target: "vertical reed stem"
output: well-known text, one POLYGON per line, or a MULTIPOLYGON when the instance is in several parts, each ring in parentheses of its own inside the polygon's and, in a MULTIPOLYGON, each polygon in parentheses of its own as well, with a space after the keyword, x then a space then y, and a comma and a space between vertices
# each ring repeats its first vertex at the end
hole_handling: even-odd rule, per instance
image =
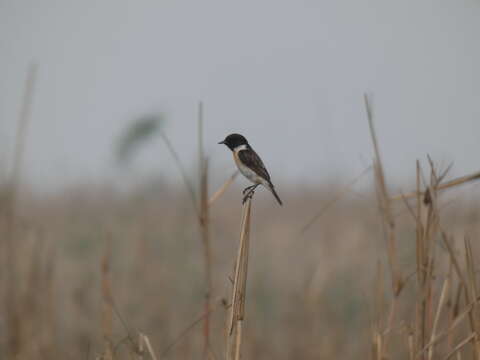
POLYGON ((212 291, 212 260, 209 229, 209 203, 208 180, 208 159, 204 156, 203 141, 203 103, 200 101, 198 109, 198 140, 199 154, 200 196, 199 219, 201 230, 201 237, 203 245, 205 269, 205 298, 204 311, 205 315, 204 328, 204 338, 203 359, 208 356, 210 345, 210 315, 212 291))
POLYGON ((245 308, 246 286, 248 266, 249 242, 250 226, 251 204, 251 199, 248 198, 243 207, 242 221, 239 247, 238 248, 232 296, 232 305, 227 330, 227 347, 226 360, 239 360, 241 356, 241 348, 243 323, 245 315, 245 308))
POLYGON ((108 233, 106 244, 105 251, 101 261, 101 282, 103 303, 102 320, 102 326, 105 349, 102 359, 109 360, 113 360, 112 332, 113 300, 111 286, 110 272, 111 262, 111 254, 112 250, 111 239, 111 235, 108 233))
POLYGON ((18 304, 19 302, 17 291, 18 286, 17 271, 17 260, 16 248, 14 244, 15 239, 17 195, 21 178, 21 171, 25 146, 26 137, 30 116, 37 70, 36 64, 31 64, 29 68, 26 80, 24 93, 18 121, 13 164, 10 182, 10 195, 7 203, 6 214, 5 247, 4 251, 5 255, 5 304, 7 333, 7 352, 13 359, 18 353, 21 346, 21 333, 18 304))

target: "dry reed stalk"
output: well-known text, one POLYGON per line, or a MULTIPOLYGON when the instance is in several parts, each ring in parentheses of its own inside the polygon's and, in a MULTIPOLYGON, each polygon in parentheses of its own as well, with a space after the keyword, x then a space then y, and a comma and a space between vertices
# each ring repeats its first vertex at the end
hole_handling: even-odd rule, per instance
MULTIPOLYGON (((421 185, 421 172, 420 163, 417 159, 416 164, 416 189, 417 187, 416 196, 416 214, 414 215, 416 219, 416 265, 417 283, 421 282, 420 276, 422 272, 422 261, 423 253, 422 248, 423 248, 421 240, 423 232, 423 226, 421 212, 422 214, 422 210, 421 185)), ((406 198, 403 199, 407 205, 406 198)))
POLYGON ((204 252, 205 274, 206 284, 204 312, 204 357, 208 354, 210 345, 210 324, 211 302, 213 285, 212 266, 212 254, 210 240, 210 228, 209 207, 227 190, 239 172, 235 172, 217 192, 209 199, 208 184, 208 159, 204 156, 203 137, 203 103, 199 101, 198 110, 198 144, 199 166, 199 193, 200 195, 198 205, 196 198, 194 189, 188 177, 184 167, 174 147, 164 132, 160 134, 181 174, 185 186, 190 196, 201 230, 201 236, 204 252))
POLYGON ((331 200, 326 203, 300 230, 300 235, 303 235, 322 215, 332 206, 338 201, 346 194, 351 191, 352 187, 366 174, 373 168, 369 166, 363 170, 360 174, 349 183, 342 188, 333 196, 331 200))
POLYGON ((373 124, 373 114, 369 99, 365 95, 365 103, 375 155, 374 166, 377 198, 387 243, 387 253, 391 274, 393 295, 389 308, 388 315, 384 316, 382 288, 381 268, 377 270, 376 315, 372 333, 372 359, 390 358, 387 334, 392 332, 399 303, 399 298, 405 283, 399 269, 396 245, 396 233, 395 221, 392 210, 392 201, 402 198, 416 225, 416 272, 417 286, 415 312, 415 326, 405 325, 410 331, 407 339, 409 359, 432 360, 441 356, 462 358, 461 352, 467 344, 472 343, 474 359, 480 360, 480 344, 478 336, 480 329, 478 302, 480 294, 478 289, 472 248, 468 238, 464 240, 466 270, 464 275, 461 269, 458 258, 440 225, 440 215, 437 198, 440 190, 450 188, 480 178, 480 173, 465 176, 442 184, 449 169, 439 174, 429 156, 430 178, 429 182, 423 181, 422 172, 418 160, 416 166, 416 191, 405 195, 389 197, 379 147, 373 124), (449 266, 447 275, 442 284, 438 284, 438 276, 435 272, 438 267, 437 252, 437 241, 439 237, 443 238, 448 255, 449 266), (447 350, 442 354, 437 346, 443 339, 447 339, 447 350), (454 282, 453 273, 458 277, 458 290, 453 294, 454 282), (468 319, 469 331, 466 335, 460 325, 464 323, 468 319), (416 208, 407 203, 409 198, 416 198, 416 208), (442 317, 447 319, 446 331, 441 329, 442 317), (454 332, 462 336, 461 342, 454 341, 454 332), (461 295, 464 295, 466 306, 461 310, 461 295))
MULTIPOLYGON (((443 306, 450 282, 447 277, 440 293, 436 309, 434 305, 435 301, 435 276, 434 272, 436 265, 436 239, 438 238, 440 227, 440 218, 437 203, 438 186, 447 172, 445 172, 438 177, 434 164, 429 157, 430 173, 430 182, 425 191, 421 191, 422 183, 422 173, 419 161, 417 159, 416 170, 416 213, 414 213, 416 225, 416 274, 417 281, 415 326, 416 332, 416 351, 422 358, 426 357, 432 359, 434 350, 432 340, 436 335, 440 313, 443 306), (425 356, 424 353, 427 343, 432 344, 425 356)), ((405 197, 404 202, 408 204, 405 197)))
POLYGON ((385 299, 385 294, 383 273, 383 269, 382 264, 378 261, 377 267, 374 292, 374 321, 372 329, 372 359, 374 360, 383 358, 383 348, 382 346, 383 342, 382 338, 383 318, 385 299))
POLYGON ((414 336, 412 332, 409 332, 408 335, 408 344, 409 360, 414 360, 415 358, 415 351, 414 336))
POLYGON ((110 271, 111 263, 111 254, 112 250, 111 245, 111 238, 109 234, 107 236, 105 251, 101 261, 101 282, 103 306, 102 315, 102 327, 105 349, 101 360, 113 360, 112 330, 113 306, 113 299, 111 287, 110 271))
MULTIPOLYGON (((53 349, 54 327, 53 319, 54 315, 53 301, 51 292, 53 287, 52 280, 53 260, 52 253, 53 247, 47 248, 45 240, 42 236, 36 234, 32 240, 31 253, 25 257, 29 259, 29 265, 27 279, 27 285, 21 292, 19 299, 21 303, 22 312, 19 319, 22 323, 22 338, 29 339, 29 343, 27 347, 36 348, 36 351, 48 357, 47 353, 53 349)), ((25 347, 22 352, 25 353, 25 347)))
MULTIPOLYGON (((477 333, 476 330, 476 321, 473 310, 475 306, 479 299, 472 299, 471 290, 465 277, 462 272, 454 251, 445 233, 442 232, 442 237, 444 244, 445 244, 451 260, 455 271, 460 282, 461 283, 466 302, 470 305, 467 309, 466 313, 468 316, 469 321, 470 329, 473 333, 477 333)), ((474 349, 476 355, 478 350, 475 344, 474 349)), ((460 317, 458 315, 455 321, 460 317)), ((460 291, 459 294, 460 297, 460 291)), ((475 358, 478 359, 478 357, 475 358)))
POLYGON ((245 314, 245 309, 246 287, 248 266, 249 244, 251 205, 251 198, 248 198, 244 204, 241 225, 241 230, 239 246, 238 248, 233 286, 230 316, 227 326, 227 343, 226 360, 239 360, 241 355, 241 349, 243 325, 245 314))
POLYGON ((143 346, 145 345, 146 348, 152 360, 158 360, 158 358, 156 356, 150 341, 148 337, 145 334, 141 333, 139 335, 139 349, 143 354, 143 346))
POLYGON ((34 93, 35 84, 37 76, 37 72, 38 68, 37 64, 31 64, 28 70, 25 86, 25 92, 22 101, 19 118, 18 120, 13 163, 10 186, 12 187, 11 192, 12 190, 13 206, 15 206, 15 199, 18 194, 18 188, 20 184, 23 159, 25 151, 27 132, 30 120, 34 93))
POLYGON ((237 169, 225 182, 210 198, 208 202, 208 206, 212 206, 214 202, 216 202, 225 192, 228 188, 233 182, 239 173, 237 169))
MULTIPOLYGON (((395 299, 399 295, 403 287, 402 275, 400 273, 398 265, 395 234, 395 223, 391 208, 390 196, 389 196, 378 142, 373 122, 373 110, 368 95, 365 93, 364 98, 370 132, 375 154, 374 169, 378 202, 379 202, 380 212, 383 218, 383 221, 386 226, 386 232, 388 251, 388 257, 392 279, 392 286, 395 299)), ((394 313, 389 318, 394 319, 394 313)), ((395 309, 394 305, 391 309, 395 309)))
POLYGON ((480 326, 478 316, 478 308, 476 300, 479 298, 478 295, 477 283, 475 267, 470 241, 466 236, 464 240, 467 274, 467 281, 469 288, 469 292, 473 301, 473 306, 471 311, 472 317, 472 330, 475 335, 472 339, 474 349, 475 359, 480 359, 480 341, 479 337, 480 326))
POLYGON ((6 229, 4 237, 5 249, 4 247, 5 265, 4 271, 5 277, 5 297, 4 301, 5 305, 6 320, 7 354, 13 358, 17 356, 22 345, 22 333, 20 317, 18 286, 18 271, 17 267, 18 255, 14 244, 15 238, 17 198, 21 179, 21 172, 26 143, 27 131, 30 119, 37 73, 38 68, 36 64, 31 64, 28 70, 22 102, 18 119, 13 164, 10 181, 10 193, 6 205, 5 218, 6 216, 6 229))
POLYGON ((375 333, 374 336, 374 345, 375 351, 374 360, 383 360, 384 358, 383 354, 384 352, 383 343, 383 339, 382 334, 378 333, 375 333))
MULTIPOLYGON (((450 325, 447 330, 445 330, 437 335, 422 349, 417 353, 416 358, 418 358, 426 352, 433 346, 437 344, 441 341, 446 337, 450 336, 456 328, 457 328, 461 325, 464 319, 469 317, 471 313, 474 303, 466 305, 464 310, 459 314, 455 318, 450 325)), ((478 299, 476 302, 478 303, 478 299)))
MULTIPOLYGON (((438 185, 437 190, 443 190, 458 186, 472 181, 475 180, 480 179, 480 172, 477 172, 472 174, 463 176, 444 183, 438 185)), ((404 198, 408 199, 417 197, 417 192, 409 192, 411 193, 396 195, 390 198, 392 199, 390 200, 395 201, 404 198)))
POLYGON ((35 243, 33 247, 31 256, 32 260, 30 270, 29 281, 30 283, 22 296, 25 309, 22 315, 22 321, 31 323, 30 325, 32 333, 30 334, 23 332, 23 336, 27 336, 31 343, 36 342, 35 353, 39 358, 48 359, 53 357, 56 352, 57 347, 56 342, 57 337, 55 333, 55 316, 54 289, 55 255, 55 249, 53 245, 48 246, 46 241, 40 233, 34 239, 35 243), (30 303, 30 308, 28 309, 26 303, 30 303))
MULTIPOLYGON (((430 186, 428 188, 428 202, 426 194, 421 202, 421 192, 417 190, 417 214, 420 226, 417 230, 417 278, 419 290, 417 293, 417 331, 419 348, 423 348, 431 336, 429 333, 432 324, 433 304, 433 274, 435 259, 434 243, 439 224, 439 219, 436 199, 438 180, 432 163, 431 166, 430 186), (422 214, 426 211, 425 224, 422 218, 422 214)), ((420 178, 421 170, 418 171, 417 179, 420 178)))
POLYGON ((418 358, 432 360, 434 356, 435 345, 446 336, 449 344, 453 342, 453 334, 455 329, 464 318, 468 316, 471 331, 465 340, 450 350, 446 358, 449 358, 454 355, 460 356, 460 351, 467 343, 472 342, 475 359, 479 359, 480 349, 477 335, 479 327, 477 316, 477 305, 478 293, 475 276, 473 256, 469 239, 464 239, 467 277, 463 275, 457 258, 447 237, 440 227, 440 218, 437 203, 437 194, 446 172, 439 176, 431 159, 429 157, 430 169, 430 182, 425 191, 420 190, 421 169, 417 160, 417 191, 415 192, 417 201, 417 210, 414 214, 416 222, 417 286, 418 286, 416 306, 416 343, 414 347, 418 358), (439 233, 442 237, 449 257, 449 270, 439 295, 436 309, 434 305, 434 286, 435 276, 434 272, 436 260, 435 242, 439 233), (446 299, 451 287, 452 272, 455 272, 459 280, 459 285, 455 302, 449 317, 450 323, 447 330, 437 335, 440 317, 442 310, 446 305, 446 299), (460 295, 463 288, 467 305, 462 315, 458 315, 460 295))
POLYGON ((187 173, 174 147, 165 133, 161 130, 160 135, 179 170, 185 186, 190 196, 201 231, 201 239, 204 251, 205 275, 205 299, 204 312, 206 315, 204 321, 204 349, 203 353, 205 357, 209 350, 210 342, 210 312, 213 283, 212 276, 212 254, 210 242, 209 217, 209 205, 219 197, 220 197, 233 180, 234 176, 232 177, 232 181, 228 182, 215 194, 213 199, 209 201, 208 182, 208 161, 204 154, 203 141, 203 103, 199 101, 198 110, 198 150, 199 160, 198 164, 199 168, 199 193, 200 195, 198 203, 194 188, 187 175, 187 173))
MULTIPOLYGON (((459 305, 460 297, 462 290, 462 284, 458 281, 455 288, 454 283, 454 273, 453 264, 449 256, 448 260, 449 266, 448 275, 447 275, 450 280, 451 285, 449 291, 447 302, 447 310, 449 310, 447 313, 447 322, 448 326, 450 328, 459 312, 459 305)), ((451 331, 453 332, 449 333, 446 341, 445 348, 447 352, 452 350, 453 348, 455 333, 455 331, 451 331)))
POLYGON ((201 179, 200 204, 200 219, 201 235, 204 252, 205 274, 206 287, 205 292, 205 305, 204 310, 206 315, 205 319, 204 334, 205 338, 204 349, 204 355, 207 355, 210 344, 209 338, 210 330, 210 313, 213 284, 212 275, 212 257, 210 240, 209 217, 208 194, 208 160, 204 158, 203 165, 203 170, 201 179))
POLYGON ((397 305, 399 296, 404 286, 404 282, 398 264, 395 229, 396 225, 392 210, 392 206, 389 195, 379 146, 373 121, 373 109, 369 97, 365 93, 364 99, 370 133, 375 155, 373 167, 375 182, 375 187, 379 209, 379 213, 382 219, 382 225, 387 244, 387 256, 391 277, 391 286, 393 294, 393 298, 385 327, 383 331, 378 332, 376 344, 377 348, 377 357, 381 358, 388 357, 388 338, 383 336, 393 327, 398 307, 397 305))
POLYGON ((199 222, 201 230, 201 236, 204 253, 205 279, 205 296, 204 313, 206 314, 204 324, 204 341, 203 356, 205 359, 208 355, 210 347, 210 315, 212 291, 213 287, 212 272, 212 254, 210 240, 209 197, 208 186, 208 159, 204 156, 203 141, 203 105, 200 101, 198 109, 198 144, 200 185, 199 188, 200 195, 199 214, 199 222))
MULTIPOLYGON (((468 304, 466 313, 468 316, 470 329, 473 334, 478 334, 478 324, 477 315, 478 297, 474 297, 476 289, 476 285, 475 272, 473 272, 473 259, 470 246, 469 241, 465 239, 466 261, 468 280, 462 272, 454 251, 446 234, 442 231, 442 238, 448 252, 453 265, 453 267, 462 286, 466 302, 468 304)), ((480 350, 478 340, 478 335, 470 339, 474 341, 473 342, 474 359, 479 359, 480 350)), ((455 321, 460 317, 458 315, 455 321)))
MULTIPOLYGON (((180 332, 169 345, 167 345, 160 355, 160 358, 166 358, 168 353, 193 329, 200 323, 204 320, 207 314, 203 313, 180 332)), ((223 298, 215 302, 215 306, 211 307, 209 313, 213 312, 221 307, 227 309, 231 308, 231 305, 226 304, 226 300, 223 298)))
POLYGON ((51 358, 54 352, 56 347, 55 343, 56 339, 55 329, 55 311, 56 307, 54 293, 55 287, 54 278, 56 267, 56 251, 53 245, 51 245, 46 257, 46 263, 44 271, 44 285, 45 297, 42 301, 44 305, 44 320, 40 323, 44 324, 43 328, 47 329, 44 342, 44 346, 46 355, 45 358, 51 358))
POLYGON ((457 354, 457 356, 461 355, 459 353, 462 348, 477 337, 476 334, 477 333, 471 333, 471 334, 457 345, 444 359, 445 360, 446 360, 450 359, 453 355, 457 354))
POLYGON ((195 194, 194 188, 189 179, 186 171, 184 166, 180 159, 180 158, 173 145, 167 136, 163 131, 160 131, 160 136, 165 144, 173 159, 179 171, 183 181, 186 189, 188 193, 197 218, 200 216, 195 194))
MULTIPOLYGON (((477 289, 471 247, 469 241, 465 241, 466 260, 469 278, 467 282, 462 273, 457 259, 444 233, 440 232, 440 218, 437 203, 437 191, 442 187, 441 182, 446 175, 446 171, 438 175, 433 163, 429 157, 430 173, 430 181, 425 190, 422 190, 422 175, 420 165, 417 160, 416 181, 417 190, 413 193, 416 199, 416 209, 412 208, 407 201, 407 197, 401 196, 416 225, 416 269, 417 283, 415 321, 414 331, 407 336, 409 359, 425 359, 432 360, 435 356, 435 345, 443 339, 452 335, 455 329, 465 317, 469 317, 471 334, 449 353, 449 357, 455 354, 469 342, 473 342, 475 356, 477 360, 478 349, 477 336, 470 336, 478 333, 476 310, 477 289), (450 316, 451 321, 447 331, 440 331, 440 319, 449 302, 448 297, 452 287, 452 271, 457 274, 460 282, 460 289, 464 288, 466 301, 469 305, 462 315, 450 316), (448 249, 450 264, 449 272, 439 293, 435 291, 436 248, 436 240, 440 233, 443 237, 448 249)), ((373 358, 383 358, 387 356, 388 347, 386 333, 390 331, 394 320, 398 298, 404 284, 401 277, 396 275, 395 224, 393 220, 391 209, 391 199, 387 193, 384 174, 372 121, 371 109, 367 97, 366 104, 376 156, 375 167, 377 186, 377 195, 379 199, 380 209, 387 226, 387 237, 389 241, 388 257, 392 274, 392 282, 398 285, 393 287, 393 297, 385 330, 381 331, 381 322, 377 321, 374 332, 373 343, 374 349, 373 358)), ((459 299, 457 295, 456 308, 458 309, 459 299)), ((467 176, 462 180, 467 182, 467 176)), ((450 185, 458 182, 449 182, 450 185)))
MULTIPOLYGON (((433 326, 431 333, 430 340, 431 341, 435 338, 441 313, 442 310, 444 306, 445 302, 446 295, 449 290, 450 284, 450 279, 447 277, 444 281, 441 292, 434 321, 433 326)), ((429 348, 428 353, 428 359, 431 360, 433 359, 434 350, 434 346, 433 345, 429 348)))

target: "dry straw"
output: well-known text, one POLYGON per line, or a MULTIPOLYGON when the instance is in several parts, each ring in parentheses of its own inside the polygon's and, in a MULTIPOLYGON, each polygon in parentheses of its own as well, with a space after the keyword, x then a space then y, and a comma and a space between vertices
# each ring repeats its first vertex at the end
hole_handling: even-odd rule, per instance
POLYGON ((251 198, 249 197, 244 204, 241 223, 241 229, 239 247, 238 247, 233 286, 231 307, 229 320, 227 324, 227 345, 226 360, 239 360, 241 353, 243 323, 245 316, 245 309, 246 287, 248 267, 249 244, 251 205, 251 198))
POLYGON ((201 101, 198 106, 198 143, 199 165, 199 174, 200 184, 199 182, 200 203, 198 207, 199 211, 199 222, 201 233, 201 240, 203 245, 205 273, 205 294, 204 311, 205 315, 204 328, 204 339, 203 358, 207 358, 210 347, 210 314, 213 285, 212 274, 212 253, 210 239, 210 226, 208 182, 208 160, 204 154, 203 139, 203 104, 201 101))
POLYGON ((5 296, 4 300, 5 306, 6 322, 7 352, 12 358, 18 355, 23 345, 22 340, 21 310, 19 307, 20 302, 18 291, 18 274, 19 270, 16 262, 18 258, 17 249, 14 243, 16 235, 16 214, 17 198, 21 181, 21 173, 26 144, 26 139, 32 108, 38 66, 35 64, 31 64, 28 70, 23 97, 18 120, 12 171, 10 181, 10 192, 8 200, 6 204, 6 229, 4 237, 4 261, 5 267, 3 270, 5 274, 5 296))
POLYGON ((425 360, 458 358, 480 359, 480 345, 478 335, 480 330, 478 302, 479 298, 474 256, 470 240, 466 237, 463 242, 463 258, 454 246, 454 239, 448 236, 442 226, 437 192, 480 178, 480 173, 464 176, 447 182, 443 182, 448 170, 439 174, 432 160, 428 158, 429 164, 430 180, 426 184, 419 161, 417 161, 416 178, 416 190, 407 194, 390 197, 380 156, 379 146, 373 125, 373 114, 370 99, 365 95, 365 102, 375 153, 374 163, 377 198, 387 241, 387 255, 391 277, 392 291, 390 305, 384 308, 385 300, 384 282, 380 265, 376 282, 376 317, 372 333, 372 359, 400 358, 391 350, 391 343, 397 340, 393 334, 397 323, 395 319, 401 299, 405 299, 407 291, 403 291, 411 278, 417 280, 412 292, 415 296, 415 310, 410 318, 402 320, 407 348, 405 354, 410 360, 419 359, 425 360), (396 220, 392 210, 394 199, 403 201, 415 225, 415 251, 416 269, 414 273, 406 278, 402 276, 399 269, 396 220), (407 201, 411 198, 416 200, 415 207, 407 201))

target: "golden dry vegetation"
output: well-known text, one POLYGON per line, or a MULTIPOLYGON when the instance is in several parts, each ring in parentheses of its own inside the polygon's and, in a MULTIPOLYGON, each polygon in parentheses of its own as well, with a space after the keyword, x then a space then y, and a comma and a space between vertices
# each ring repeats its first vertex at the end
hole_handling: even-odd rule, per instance
MULTIPOLYGON (((242 208, 240 186, 209 181, 208 163, 199 140, 200 173, 190 181, 166 135, 162 135, 187 187, 156 179, 125 192, 116 191, 113 186, 84 185, 45 196, 21 187, 19 167, 15 166, 10 184, 3 184, 0 200, 1 268, 0 354, 2 359, 237 359, 242 358, 261 359, 480 359, 478 273, 479 208, 475 185, 466 185, 480 175, 451 179, 431 162, 413 164, 412 182, 404 196, 388 185, 388 177, 384 174, 368 101, 366 101, 375 154, 372 166, 362 174, 363 186, 337 178, 332 184, 309 185, 293 184, 280 189, 285 206, 280 208, 268 192, 260 191, 242 208)), ((21 161, 25 116, 21 115, 15 165, 21 161)))
MULTIPOLYGON (((249 266, 242 348, 244 358, 267 359, 361 358, 416 359, 445 359, 451 352, 455 358, 469 359, 476 355, 477 311, 478 207, 473 186, 466 186, 470 191, 451 189, 440 192, 427 204, 416 199, 388 201, 377 184, 377 192, 331 185, 315 188, 298 185, 281 190, 286 205, 280 209, 267 191, 257 192, 252 203, 249 266), (320 210, 321 216, 302 234, 301 229, 320 210), (339 193, 343 197, 329 206, 339 193)), ((107 186, 86 186, 47 196, 28 194, 19 198, 12 218, 7 195, 2 198, 2 285, 1 352, 14 351, 16 359, 104 358, 125 359, 151 357, 146 341, 158 359, 224 358, 235 261, 240 231, 241 189, 234 184, 211 205, 208 221, 211 252, 211 287, 208 349, 205 350, 205 297, 207 288, 202 230, 188 196, 182 188, 161 181, 139 187, 130 193, 120 193, 107 186)), ((373 179, 373 172, 364 175, 373 179)))

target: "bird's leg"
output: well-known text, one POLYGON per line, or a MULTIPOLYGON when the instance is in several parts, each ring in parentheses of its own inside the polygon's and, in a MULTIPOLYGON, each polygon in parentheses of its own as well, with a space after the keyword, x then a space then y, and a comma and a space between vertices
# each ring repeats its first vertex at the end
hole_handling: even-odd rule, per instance
POLYGON ((243 205, 249 197, 251 199, 253 197, 256 187, 261 184, 256 184, 252 186, 251 186, 244 190, 247 190, 248 188, 248 192, 245 194, 245 191, 244 193, 245 195, 242 202, 243 205))
POLYGON ((256 189, 260 184, 256 184, 254 185, 253 185, 246 195, 247 198, 252 198, 256 189))
POLYGON ((246 193, 247 192, 256 186, 255 184, 250 186, 249 186, 244 189, 242 193, 245 195, 246 193))

